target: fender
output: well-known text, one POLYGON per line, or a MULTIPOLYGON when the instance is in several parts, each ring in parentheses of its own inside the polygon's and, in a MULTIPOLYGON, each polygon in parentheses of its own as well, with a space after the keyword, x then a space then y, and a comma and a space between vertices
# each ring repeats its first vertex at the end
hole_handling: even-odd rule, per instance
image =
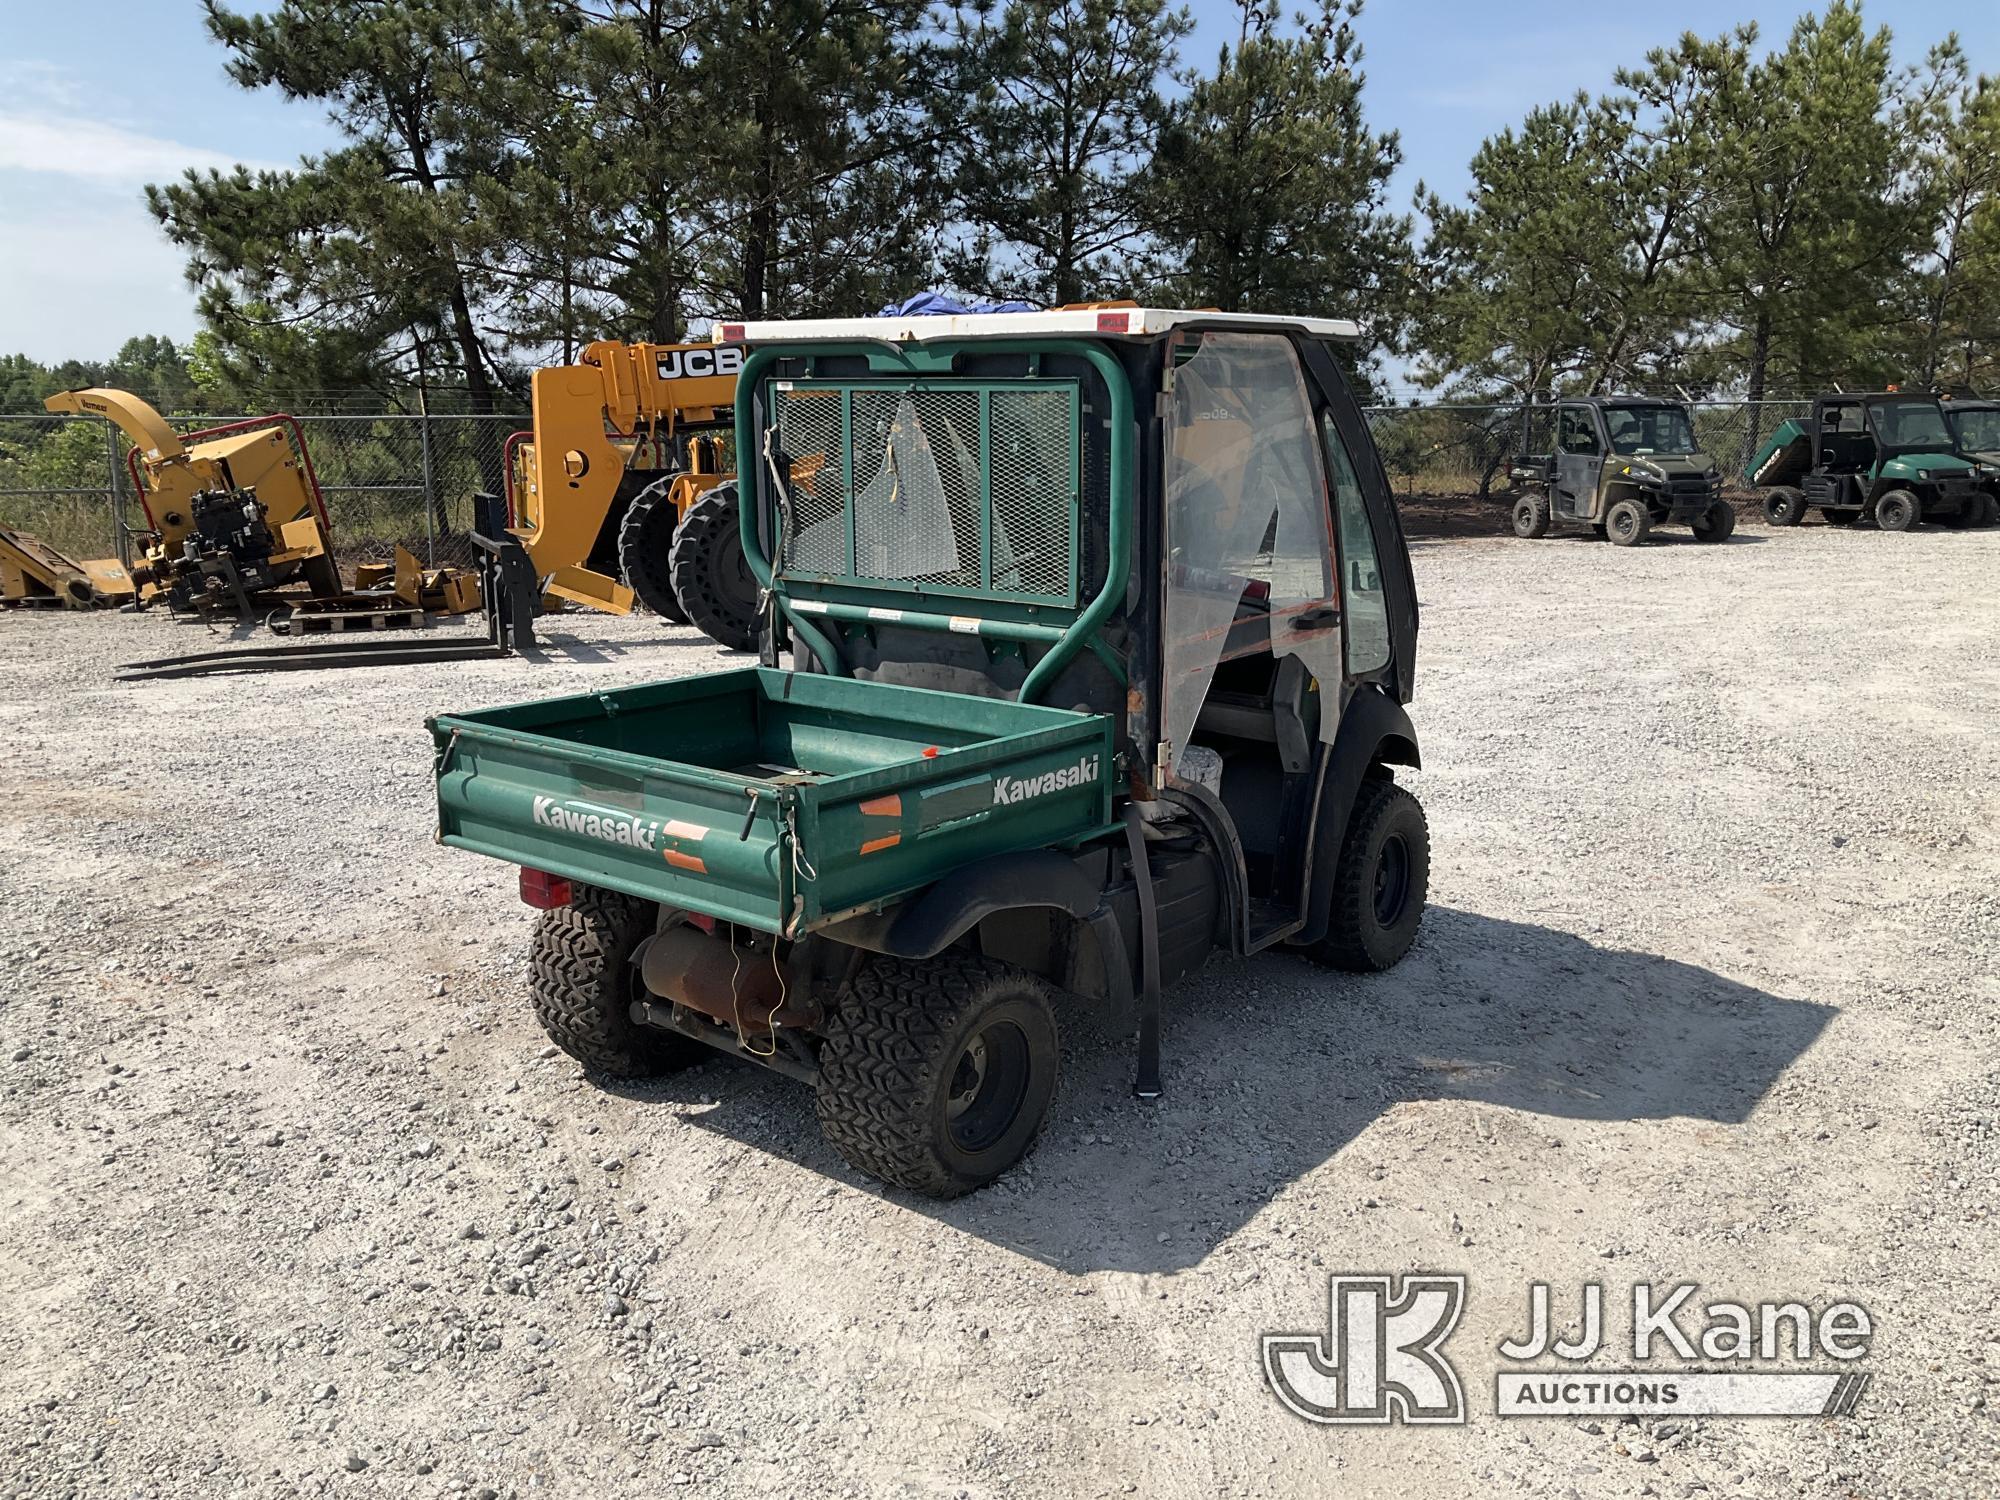
POLYGON ((1059 909, 1080 920, 1088 919, 1101 903, 1102 885, 1088 874, 1078 859, 1052 850, 1032 850, 990 857, 959 869, 911 899, 885 911, 857 916, 821 929, 827 938, 879 953, 914 959, 930 958, 949 947, 986 917, 999 912, 1034 907, 1059 909))
POLYGON ((1332 880, 1324 877, 1334 866, 1360 786, 1373 765, 1384 763, 1422 768, 1417 738, 1406 710, 1379 687, 1369 684, 1358 688, 1346 707, 1324 767, 1309 867, 1304 926, 1289 940, 1293 945, 1306 945, 1325 937, 1330 919, 1332 880))

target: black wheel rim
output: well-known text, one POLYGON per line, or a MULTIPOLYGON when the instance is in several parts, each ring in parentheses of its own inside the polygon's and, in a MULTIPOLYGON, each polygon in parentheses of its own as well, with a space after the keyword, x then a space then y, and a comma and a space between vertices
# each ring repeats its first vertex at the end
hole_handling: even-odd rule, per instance
POLYGON ((1622 511, 1613 518, 1612 526, 1613 534, 1621 540, 1628 539, 1636 533, 1636 519, 1630 512, 1622 511))
POLYGON ((1407 904, 1410 885, 1410 851, 1402 834, 1392 834, 1385 840, 1376 863, 1373 903, 1376 920, 1383 928, 1395 925, 1407 904))
POLYGON ((1028 1040, 1019 1026, 1012 1021, 992 1022, 973 1035, 953 1065, 947 1085, 945 1105, 946 1128, 953 1147, 970 1155, 996 1146, 1013 1126, 1028 1092, 1030 1069, 1028 1040))

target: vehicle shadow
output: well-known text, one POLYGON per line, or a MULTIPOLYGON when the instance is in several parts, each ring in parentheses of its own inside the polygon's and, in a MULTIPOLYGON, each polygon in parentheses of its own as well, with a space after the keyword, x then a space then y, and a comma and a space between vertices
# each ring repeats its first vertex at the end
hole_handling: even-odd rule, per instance
POLYGON ((1733 1125, 1746 1119, 1786 1069, 1812 1045, 1835 1012, 1829 1005, 1776 997, 1688 963, 1598 946, 1564 931, 1433 906, 1417 949, 1390 973, 1365 978, 1331 973, 1288 953, 1217 962, 1167 995, 1165 1097, 1147 1104, 1131 1098, 1132 1046, 1116 1021, 1068 1016, 1064 1087, 1037 1151, 1005 1179, 965 1199, 940 1204, 871 1183, 819 1142, 806 1089, 727 1059, 630 1092, 636 1097, 714 1105, 686 1113, 690 1122, 757 1150, 780 1155, 1064 1271, 1171 1272, 1196 1264, 1250 1221, 1278 1190, 1322 1167, 1391 1107, 1413 1100, 1464 1100, 1554 1120, 1633 1121, 1686 1117, 1733 1125))

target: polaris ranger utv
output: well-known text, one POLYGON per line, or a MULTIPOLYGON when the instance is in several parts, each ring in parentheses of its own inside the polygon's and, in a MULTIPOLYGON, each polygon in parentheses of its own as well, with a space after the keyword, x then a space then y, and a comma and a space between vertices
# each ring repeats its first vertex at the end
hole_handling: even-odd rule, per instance
POLYGON ((920 1194, 951 1197, 987 1183, 1028 1151, 1057 1091, 1060 1018, 1075 1004, 1098 1001, 1136 1018, 1138 1092, 1159 1093, 1159 993, 1218 950, 1244 956, 1282 945, 1339 970, 1381 971, 1409 950, 1423 913, 1430 860, 1426 818, 1391 768, 1419 764, 1410 717, 1418 617, 1408 557, 1384 473, 1334 352, 1355 327, 1333 320, 1132 308, 723 325, 718 337, 751 344, 736 397, 743 547, 762 589, 759 667, 433 719, 441 841, 519 864, 523 899, 544 909, 533 940, 531 1002, 552 1039, 596 1075, 645 1076, 713 1047, 811 1083, 824 1136, 856 1168, 920 1194))
POLYGON ((1620 546, 1638 545, 1659 525, 1687 525, 1700 542, 1723 542, 1734 532, 1735 511, 1721 496, 1720 472, 1713 458, 1697 450, 1688 407, 1646 396, 1567 399, 1555 406, 1555 452, 1516 459, 1511 478, 1530 487, 1513 504, 1514 534, 1528 540, 1547 535, 1552 526, 1588 527, 1620 546))
POLYGON ((1869 519, 1882 531, 1909 531, 1926 519, 1966 525, 1985 511, 1978 463, 1959 455, 1940 403, 1929 395, 1890 393, 1827 396, 1815 400, 1809 421, 1791 419, 1779 425, 1745 472, 1750 483, 1763 490, 1764 515, 1772 526, 1795 526, 1815 506, 1829 524, 1850 526, 1869 519))
POLYGON ((1964 524, 1986 527, 2000 520, 2000 401, 1964 399, 1944 401, 1944 410, 1958 452, 1978 464, 1984 499, 1978 515, 1964 524))

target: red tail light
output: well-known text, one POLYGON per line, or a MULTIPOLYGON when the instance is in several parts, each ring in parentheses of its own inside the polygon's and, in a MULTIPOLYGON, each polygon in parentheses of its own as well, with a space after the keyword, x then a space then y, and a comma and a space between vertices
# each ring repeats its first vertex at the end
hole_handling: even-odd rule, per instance
POLYGON ((520 871, 519 890, 522 901, 532 907, 545 910, 567 906, 572 900, 572 886, 568 879, 523 866, 520 871))

